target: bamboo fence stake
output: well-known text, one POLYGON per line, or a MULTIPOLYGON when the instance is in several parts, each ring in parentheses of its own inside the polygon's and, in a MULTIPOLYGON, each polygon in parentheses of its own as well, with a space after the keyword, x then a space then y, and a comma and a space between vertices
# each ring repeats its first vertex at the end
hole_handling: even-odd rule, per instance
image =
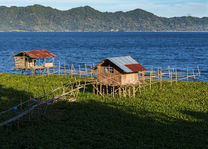
POLYGON ((120 99, 122 95, 121 91, 121 87, 119 87, 119 95, 120 99))
POLYGON ((198 64, 197 66, 199 79, 200 81, 200 72, 198 64))
POLYGON ((162 69, 160 69, 160 89, 162 89, 162 69))
POLYGON ((187 67, 187 82, 188 80, 188 76, 189 78, 188 73, 188 64, 187 67))
POLYGON ((65 63, 64 61, 64 76, 66 74, 66 70, 65 63))
POLYGON ((98 83, 96 83, 97 94, 98 96, 98 83))
POLYGON ((195 73, 193 68, 193 74, 195 80, 195 73))
POLYGON ((114 98, 114 95, 115 89, 113 85, 113 92, 112 90, 113 96, 114 98))
POLYGON ((177 69, 175 69, 176 82, 177 85, 177 82, 178 78, 176 77, 178 77, 177 73, 177 69))
POLYGON ((80 69, 81 69, 79 64, 79 76, 81 77, 81 70, 80 69))
POLYGON ((106 89, 107 97, 109 94, 108 89, 108 85, 106 85, 106 89))
POLYGON ((151 91, 151 87, 152 79, 151 81, 152 77, 152 70, 150 73, 150 89, 151 91))
POLYGON ((168 68, 169 80, 170 82, 170 66, 168 66, 168 68))
MULTIPOLYGON (((139 92, 141 96, 141 83, 139 81, 139 92)), ((135 92, 135 86, 134 88, 134 92, 135 92)), ((136 93, 134 93, 134 94, 135 94, 136 93)))
POLYGON ((131 88, 129 86, 128 90, 128 94, 130 98, 131 96, 131 88))
POLYGON ((133 97, 135 97, 135 86, 133 86, 133 97))
POLYGON ((61 71, 60 68, 60 60, 59 62, 59 76, 61 72, 60 71, 61 71))

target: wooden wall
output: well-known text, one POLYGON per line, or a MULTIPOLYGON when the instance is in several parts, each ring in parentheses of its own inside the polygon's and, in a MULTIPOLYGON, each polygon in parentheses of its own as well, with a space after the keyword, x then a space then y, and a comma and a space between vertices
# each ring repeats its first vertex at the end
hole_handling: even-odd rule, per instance
POLYGON ((25 63, 25 57, 23 56, 19 57, 15 57, 15 67, 16 69, 21 68, 25 68, 26 64, 25 63))
POLYGON ((108 67, 110 66, 97 66, 97 81, 100 83, 107 85, 128 85, 135 84, 138 80, 138 73, 134 73, 124 74, 120 73, 119 71, 114 68, 114 72, 112 73, 107 73, 103 70, 108 67))
POLYGON ((135 84, 138 80, 138 73, 132 73, 128 74, 122 74, 121 77, 121 85, 128 85, 135 84))
POLYGON ((19 57, 15 57, 15 69, 26 69, 32 67, 36 66, 35 65, 35 61, 34 60, 36 59, 31 59, 25 56, 17 56, 19 57))
POLYGON ((103 84, 108 85, 120 85, 121 83, 121 74, 122 73, 118 72, 115 68, 113 73, 106 73, 104 72, 104 68, 106 68, 109 66, 97 66, 97 81, 103 84))

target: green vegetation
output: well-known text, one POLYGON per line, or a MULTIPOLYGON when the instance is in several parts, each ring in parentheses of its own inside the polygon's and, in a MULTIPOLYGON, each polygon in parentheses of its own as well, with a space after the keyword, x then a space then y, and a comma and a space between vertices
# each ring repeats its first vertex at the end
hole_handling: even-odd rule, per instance
POLYGON ((143 10, 139 9, 134 10, 126 12, 121 12, 121 11, 113 13, 109 12, 100 12, 88 6, 75 8, 66 11, 62 11, 48 7, 46 7, 39 5, 32 5, 34 6, 22 7, 10 7, 10 8, 2 6, 0 8, 0 31, 94 31, 145 31, 208 31, 208 17, 200 18, 190 16, 186 17, 177 17, 169 18, 159 17, 153 14, 143 10))
MULTIPOLYGON (((137 93, 136 98, 123 98, 101 97, 93 94, 88 90, 84 93, 80 93, 76 102, 70 102, 66 100, 61 100, 55 104, 49 106, 46 114, 41 116, 33 116, 31 122, 21 122, 19 130, 11 126, 6 130, 0 129, 0 148, 64 148, 116 148, 204 148, 208 148, 208 86, 208 82, 180 82, 176 85, 174 82, 172 87, 168 82, 164 82, 162 90, 156 83, 151 90, 146 86, 145 92, 140 95, 137 93)), ((0 74, 0 107, 1 111, 8 105, 19 102, 19 96, 23 97, 36 96, 37 90, 41 91, 41 89, 50 90, 70 81, 75 78, 64 76, 31 76, 4 74, 0 74), (41 81, 34 81, 39 79, 41 81)))

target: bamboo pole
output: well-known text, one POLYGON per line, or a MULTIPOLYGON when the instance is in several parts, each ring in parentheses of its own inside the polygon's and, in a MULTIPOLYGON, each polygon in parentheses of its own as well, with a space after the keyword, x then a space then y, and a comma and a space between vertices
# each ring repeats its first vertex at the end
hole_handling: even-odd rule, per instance
POLYGON ((64 61, 64 76, 66 74, 66 70, 65 63, 64 61))
POLYGON ((177 85, 177 78, 178 80, 177 76, 178 77, 177 73, 177 69, 175 69, 176 82, 177 85))
POLYGON ((200 72, 198 64, 197 66, 198 71, 199 79, 200 77, 200 72))
POLYGON ((160 89, 162 89, 162 69, 160 69, 160 89))
POLYGON ((79 64, 79 75, 81 78, 81 69, 79 64))
POLYGON ((121 87, 119 87, 119 95, 120 99, 122 95, 121 91, 121 87))
POLYGON ((188 64, 187 67, 187 82, 188 80, 188 76, 189 78, 188 73, 188 64))
POLYGON ((97 94, 98 96, 98 83, 96 83, 97 94))
POLYGON ((109 94, 108 89, 108 85, 106 85, 106 91, 107 97, 109 94))
POLYGON ((193 74, 195 80, 195 73, 193 68, 193 74))
POLYGON ((129 86, 128 91, 128 96, 131 97, 131 88, 129 86))
POLYGON ((170 82, 170 66, 168 66, 168 70, 169 80, 170 82))
POLYGON ((151 87, 152 79, 151 81, 152 77, 152 70, 150 73, 150 89, 151 91, 151 87))
POLYGON ((115 94, 114 96, 115 93, 115 89, 113 85, 113 92, 112 90, 113 96, 114 98, 115 94))
POLYGON ((58 70, 59 74, 59 76, 61 72, 60 67, 60 60, 59 63, 59 72, 58 70))
POLYGON ((135 86, 133 86, 133 97, 135 97, 135 86))

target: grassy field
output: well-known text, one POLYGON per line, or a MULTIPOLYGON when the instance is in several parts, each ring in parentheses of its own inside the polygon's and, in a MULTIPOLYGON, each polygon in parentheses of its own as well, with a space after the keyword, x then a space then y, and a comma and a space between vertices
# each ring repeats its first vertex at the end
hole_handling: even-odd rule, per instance
MULTIPOLYGON (((135 98, 118 98, 106 97, 102 98, 89 92, 79 94, 76 102, 69 102, 65 100, 61 100, 55 104, 49 106, 46 115, 34 116, 30 122, 21 122, 19 130, 14 127, 9 127, 7 131, 5 128, 0 128, 0 148, 40 148, 44 149, 63 148, 85 148, 125 148, 190 148, 208 148, 208 82, 179 82, 172 86, 168 83, 163 83, 163 88, 159 89, 159 85, 155 84, 151 90, 147 87, 145 92, 141 95, 137 94, 135 98)), ((32 96, 38 96, 38 92, 48 91, 64 84, 75 78, 64 76, 29 76, 5 74, 0 74, 0 112, 32 96)))

